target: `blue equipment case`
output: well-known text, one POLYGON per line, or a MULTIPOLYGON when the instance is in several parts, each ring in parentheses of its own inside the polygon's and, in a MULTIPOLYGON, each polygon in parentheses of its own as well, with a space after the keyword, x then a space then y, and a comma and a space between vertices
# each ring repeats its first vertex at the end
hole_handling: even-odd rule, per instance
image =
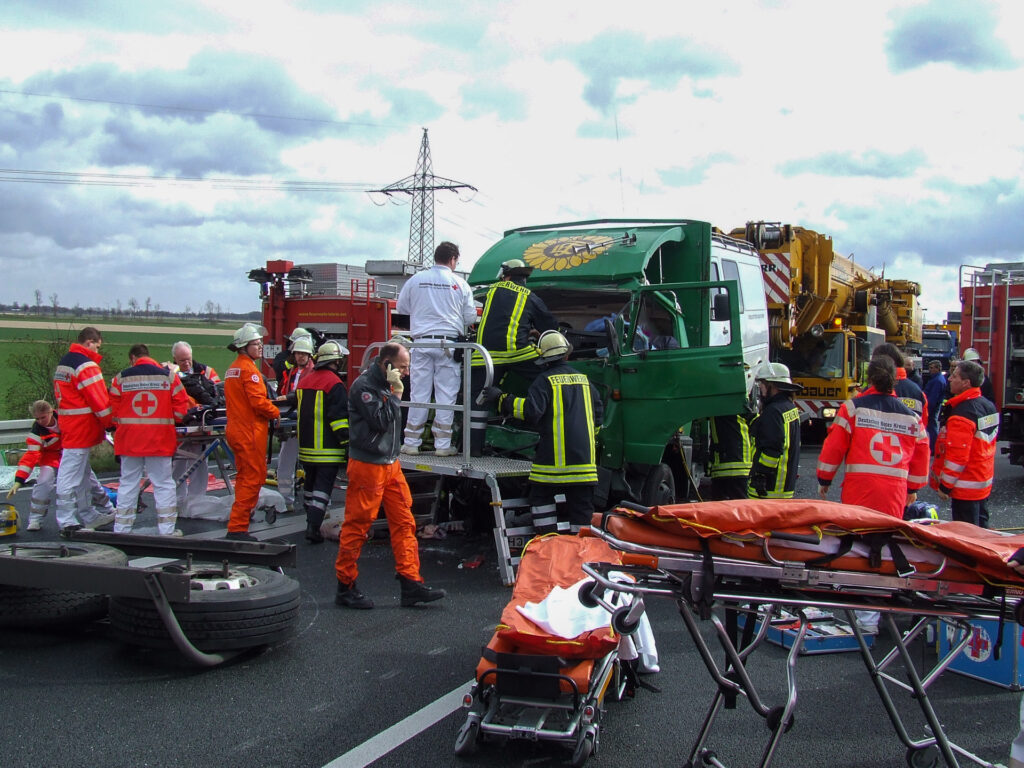
MULTIPOLYGON (((996 620, 976 620, 971 622, 972 634, 967 644, 949 665, 948 669, 959 674, 1015 691, 1024 690, 1024 677, 1020 665, 1021 637, 1021 626, 1010 617, 1003 623, 1003 637, 998 661, 995 657, 994 650, 1000 623, 996 620)), ((955 629, 952 625, 939 621, 940 630, 938 639, 940 656, 948 652, 953 645, 955 629)))

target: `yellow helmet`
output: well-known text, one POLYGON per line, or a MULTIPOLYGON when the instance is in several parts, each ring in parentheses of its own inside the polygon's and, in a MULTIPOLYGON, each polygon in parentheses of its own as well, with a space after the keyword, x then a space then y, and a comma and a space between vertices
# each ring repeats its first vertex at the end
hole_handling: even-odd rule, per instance
POLYGON ((572 351, 572 347, 564 335, 558 331, 554 330, 550 330, 542 333, 537 342, 537 346, 539 354, 538 360, 538 364, 549 362, 562 358, 572 351))

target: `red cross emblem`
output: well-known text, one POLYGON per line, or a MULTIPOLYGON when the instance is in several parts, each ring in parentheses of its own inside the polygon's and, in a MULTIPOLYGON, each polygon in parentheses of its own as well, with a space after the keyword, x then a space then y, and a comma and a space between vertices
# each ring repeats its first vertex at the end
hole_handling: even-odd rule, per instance
POLYGON ((871 439, 869 445, 869 450, 875 461, 884 466, 893 466, 899 464, 903 457, 902 447, 898 438, 894 435, 887 433, 876 433, 871 439))
POLYGON ((156 411, 158 404, 158 400, 153 394, 147 391, 143 391, 134 395, 131 403, 132 409, 138 416, 143 417, 151 416, 156 411))
POLYGON ((981 627, 973 627, 972 634, 967 646, 967 654, 971 659, 982 661, 988 658, 991 647, 991 642, 986 632, 981 627))

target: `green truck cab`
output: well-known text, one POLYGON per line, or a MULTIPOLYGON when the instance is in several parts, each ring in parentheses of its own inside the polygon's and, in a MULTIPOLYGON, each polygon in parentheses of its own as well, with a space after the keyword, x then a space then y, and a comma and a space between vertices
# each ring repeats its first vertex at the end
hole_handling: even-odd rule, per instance
MULTIPOLYGON (((699 485, 708 456, 709 417, 741 413, 755 391, 754 372, 768 357, 768 320, 759 256, 749 244, 721 235, 705 222, 686 220, 595 220, 513 229, 479 258, 468 279, 480 298, 497 278, 502 262, 519 258, 535 269, 525 284, 544 300, 573 347, 569 362, 593 382, 605 405, 603 425, 597 438, 601 481, 594 500, 598 507, 625 499, 653 505, 687 498, 699 485)), ((488 441, 507 450, 517 442, 505 429, 489 429, 488 441)), ((515 391, 517 383, 505 380, 505 391, 515 391)))

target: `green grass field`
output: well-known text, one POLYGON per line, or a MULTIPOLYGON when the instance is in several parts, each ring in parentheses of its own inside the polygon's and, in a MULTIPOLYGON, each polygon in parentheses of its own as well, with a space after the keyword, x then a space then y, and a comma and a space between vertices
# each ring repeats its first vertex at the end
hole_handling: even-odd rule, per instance
MULTIPOLYGON (((101 352, 104 358, 105 372, 115 372, 128 366, 127 352, 132 345, 142 342, 148 346, 154 358, 161 362, 171 360, 171 347, 176 341, 185 340, 192 344, 194 360, 213 366, 221 375, 237 355, 226 348, 234 330, 241 324, 179 323, 168 324, 167 329, 154 330, 148 321, 114 323, 106 319, 102 321, 104 342, 101 352), (223 335, 189 334, 188 327, 223 330, 223 335), (107 326, 124 325, 124 330, 106 330, 107 326)), ((4 324, 0 317, 0 420, 29 418, 27 413, 11 413, 5 395, 12 386, 18 386, 20 374, 8 365, 12 356, 24 351, 34 344, 42 344, 77 333, 89 321, 78 321, 72 325, 62 324, 59 330, 28 328, 4 324)), ((52 391, 36 395, 52 401, 52 391)))

